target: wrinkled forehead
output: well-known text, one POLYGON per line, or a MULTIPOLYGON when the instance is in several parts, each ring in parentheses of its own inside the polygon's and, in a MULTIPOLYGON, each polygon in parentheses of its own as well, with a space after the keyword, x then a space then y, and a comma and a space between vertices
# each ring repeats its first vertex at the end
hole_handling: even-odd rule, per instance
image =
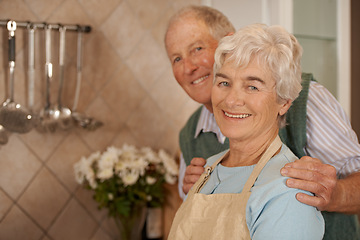
POLYGON ((165 36, 165 44, 166 44, 168 40, 177 35, 196 31, 206 32, 210 32, 208 27, 206 23, 201 19, 197 18, 194 14, 186 14, 171 21, 168 26, 165 36))
POLYGON ((274 74, 272 70, 267 63, 267 62, 257 55, 252 55, 248 57, 250 58, 236 58, 236 55, 229 53, 224 55, 224 60, 219 69, 214 69, 216 74, 221 71, 225 69, 231 69, 235 72, 243 72, 244 69, 249 68, 253 69, 257 69, 256 73, 262 73, 262 74, 267 76, 267 80, 268 79, 276 85, 276 82, 274 74))
POLYGON ((233 50, 223 54, 223 61, 222 65, 226 64, 231 65, 235 68, 243 69, 247 67, 251 64, 256 64, 262 68, 268 70, 270 70, 267 62, 264 58, 263 60, 260 54, 253 53, 249 55, 245 54, 238 53, 240 52, 235 53, 233 50))
POLYGON ((181 20, 173 22, 169 27, 167 32, 165 36, 165 47, 168 54, 169 55, 183 51, 188 49, 195 44, 200 42, 209 45, 213 43, 214 39, 211 35, 207 27, 203 22, 195 21, 192 19, 187 19, 181 20))

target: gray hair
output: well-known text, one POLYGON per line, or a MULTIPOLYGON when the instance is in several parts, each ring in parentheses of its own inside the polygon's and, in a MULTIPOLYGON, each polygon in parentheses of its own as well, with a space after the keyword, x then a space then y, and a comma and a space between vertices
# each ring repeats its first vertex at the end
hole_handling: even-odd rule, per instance
MULTIPOLYGON (((271 72, 276 84, 276 91, 279 101, 284 100, 295 100, 298 96, 302 88, 301 83, 301 64, 302 48, 295 37, 280 26, 268 26, 264 24, 253 24, 238 30, 235 34, 226 37, 221 40, 215 54, 214 77, 225 61, 233 61, 240 68, 246 67, 252 59, 257 58, 259 62, 269 69, 271 72)), ((281 127, 285 125, 285 114, 278 120, 281 127)))
POLYGON ((213 8, 206 6, 189 5, 181 9, 174 15, 170 18, 166 32, 167 33, 172 24, 181 18, 187 16, 194 16, 195 18, 204 22, 208 28, 211 35, 214 39, 218 41, 225 36, 230 33, 235 32, 235 28, 225 15, 219 11, 213 8))

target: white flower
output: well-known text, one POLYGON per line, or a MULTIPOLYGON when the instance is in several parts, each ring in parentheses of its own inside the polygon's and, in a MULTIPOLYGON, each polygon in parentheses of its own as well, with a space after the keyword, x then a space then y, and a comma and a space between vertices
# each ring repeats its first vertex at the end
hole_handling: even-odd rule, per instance
POLYGON ((147 176, 146 179, 146 183, 150 185, 153 185, 156 181, 157 179, 153 177, 149 176, 147 176))
POLYGON ((98 162, 98 167, 100 171, 104 169, 113 168, 115 164, 118 160, 117 152, 111 151, 107 151, 102 154, 98 162))
POLYGON ((137 150, 135 146, 126 144, 125 143, 121 149, 120 148, 118 155, 119 153, 119 160, 122 161, 126 160, 129 161, 135 160, 137 155, 138 150, 137 150))
POLYGON ((175 184, 177 179, 177 177, 173 175, 166 173, 165 176, 165 181, 169 184, 175 184))
POLYGON ((101 154, 98 150, 97 152, 92 153, 87 159, 87 161, 91 164, 98 160, 99 158, 100 160, 101 154))
POLYGON ((110 201, 114 199, 114 195, 112 193, 108 193, 108 198, 110 201))
POLYGON ((135 184, 139 177, 139 173, 136 171, 132 169, 130 171, 120 172, 120 176, 124 184, 124 186, 127 186, 135 184))
POLYGON ((92 168, 91 167, 91 162, 87 161, 89 160, 84 157, 81 157, 80 161, 75 164, 74 166, 75 178, 78 183, 81 184, 84 182, 86 176, 89 175, 89 172, 93 172, 92 168))
MULTIPOLYGON (((176 182, 178 173, 178 167, 174 159, 163 150, 156 152, 147 146, 139 149, 132 145, 124 144, 120 149, 112 146, 108 147, 103 153, 97 152, 93 153, 88 157, 82 157, 74 166, 75 179, 80 184, 84 184, 93 189, 97 189, 108 196, 108 200, 112 200, 118 197, 118 189, 112 191, 108 191, 104 188, 98 189, 105 184, 107 180, 117 182, 128 189, 125 190, 131 191, 136 195, 138 190, 130 186, 138 183, 146 185, 143 187, 151 186, 155 187, 157 181, 165 179, 166 183, 173 184, 176 182)), ((146 201, 157 201, 157 199, 153 199, 153 193, 151 192, 146 195, 146 201)), ((145 194, 145 191, 141 194, 145 194)))
POLYGON ((118 161, 115 165, 115 173, 117 174, 123 171, 124 171, 130 166, 129 161, 118 161))
POLYGON ((119 149, 115 148, 117 147, 111 146, 106 149, 106 153, 110 154, 108 155, 113 155, 117 162, 118 159, 119 149))
POLYGON ((163 150, 161 148, 159 151, 159 156, 162 161, 167 172, 171 174, 172 175, 177 176, 178 174, 178 167, 174 159, 163 150))
POLYGON ((76 180, 79 184, 83 184, 85 180, 89 183, 90 187, 94 189, 98 186, 97 185, 95 178, 95 174, 94 171, 92 167, 92 164, 95 158, 93 157, 96 155, 94 155, 90 158, 88 158, 82 157, 79 162, 75 163, 74 166, 75 176, 76 180))
POLYGON ((156 153, 157 152, 154 152, 151 148, 147 147, 142 147, 140 151, 143 156, 148 162, 156 164, 161 162, 161 158, 160 160, 156 153))
POLYGON ((113 178, 113 168, 103 168, 102 170, 101 168, 97 174, 97 178, 98 178, 103 181, 111 178, 112 176, 113 178))
POLYGON ((88 180, 88 182, 90 186, 92 189, 96 189, 97 187, 97 181, 96 183, 94 176, 92 179, 88 180))
POLYGON ((132 161, 131 164, 130 168, 131 168, 135 170, 139 171, 139 173, 142 177, 145 173, 145 171, 148 165, 148 162, 142 157, 141 157, 137 158, 138 159, 132 161))
POLYGON ((85 174, 80 170, 81 167, 80 166, 81 162, 80 161, 74 165, 74 167, 75 179, 78 184, 82 184, 84 181, 85 174))

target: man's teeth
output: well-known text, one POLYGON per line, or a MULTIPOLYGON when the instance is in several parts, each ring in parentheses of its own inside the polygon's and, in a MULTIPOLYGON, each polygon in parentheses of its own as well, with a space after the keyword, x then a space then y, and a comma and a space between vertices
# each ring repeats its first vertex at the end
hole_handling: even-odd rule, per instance
POLYGON ((201 82, 208 77, 208 75, 203 77, 202 77, 194 81, 193 80, 193 84, 197 84, 201 82))
POLYGON ((240 114, 238 115, 230 114, 226 112, 225 111, 225 115, 228 117, 235 118, 245 118, 250 116, 250 114, 240 114))

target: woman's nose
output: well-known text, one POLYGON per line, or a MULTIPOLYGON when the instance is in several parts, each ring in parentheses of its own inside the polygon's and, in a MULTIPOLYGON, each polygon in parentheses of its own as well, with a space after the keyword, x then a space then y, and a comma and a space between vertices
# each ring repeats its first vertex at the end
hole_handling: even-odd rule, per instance
POLYGON ((244 92, 240 89, 235 88, 233 87, 228 93, 225 99, 225 103, 230 107, 239 106, 243 106, 245 102, 245 96, 244 92))
POLYGON ((191 74, 198 69, 198 67, 195 61, 191 58, 188 58, 184 60, 184 70, 186 74, 191 74))

